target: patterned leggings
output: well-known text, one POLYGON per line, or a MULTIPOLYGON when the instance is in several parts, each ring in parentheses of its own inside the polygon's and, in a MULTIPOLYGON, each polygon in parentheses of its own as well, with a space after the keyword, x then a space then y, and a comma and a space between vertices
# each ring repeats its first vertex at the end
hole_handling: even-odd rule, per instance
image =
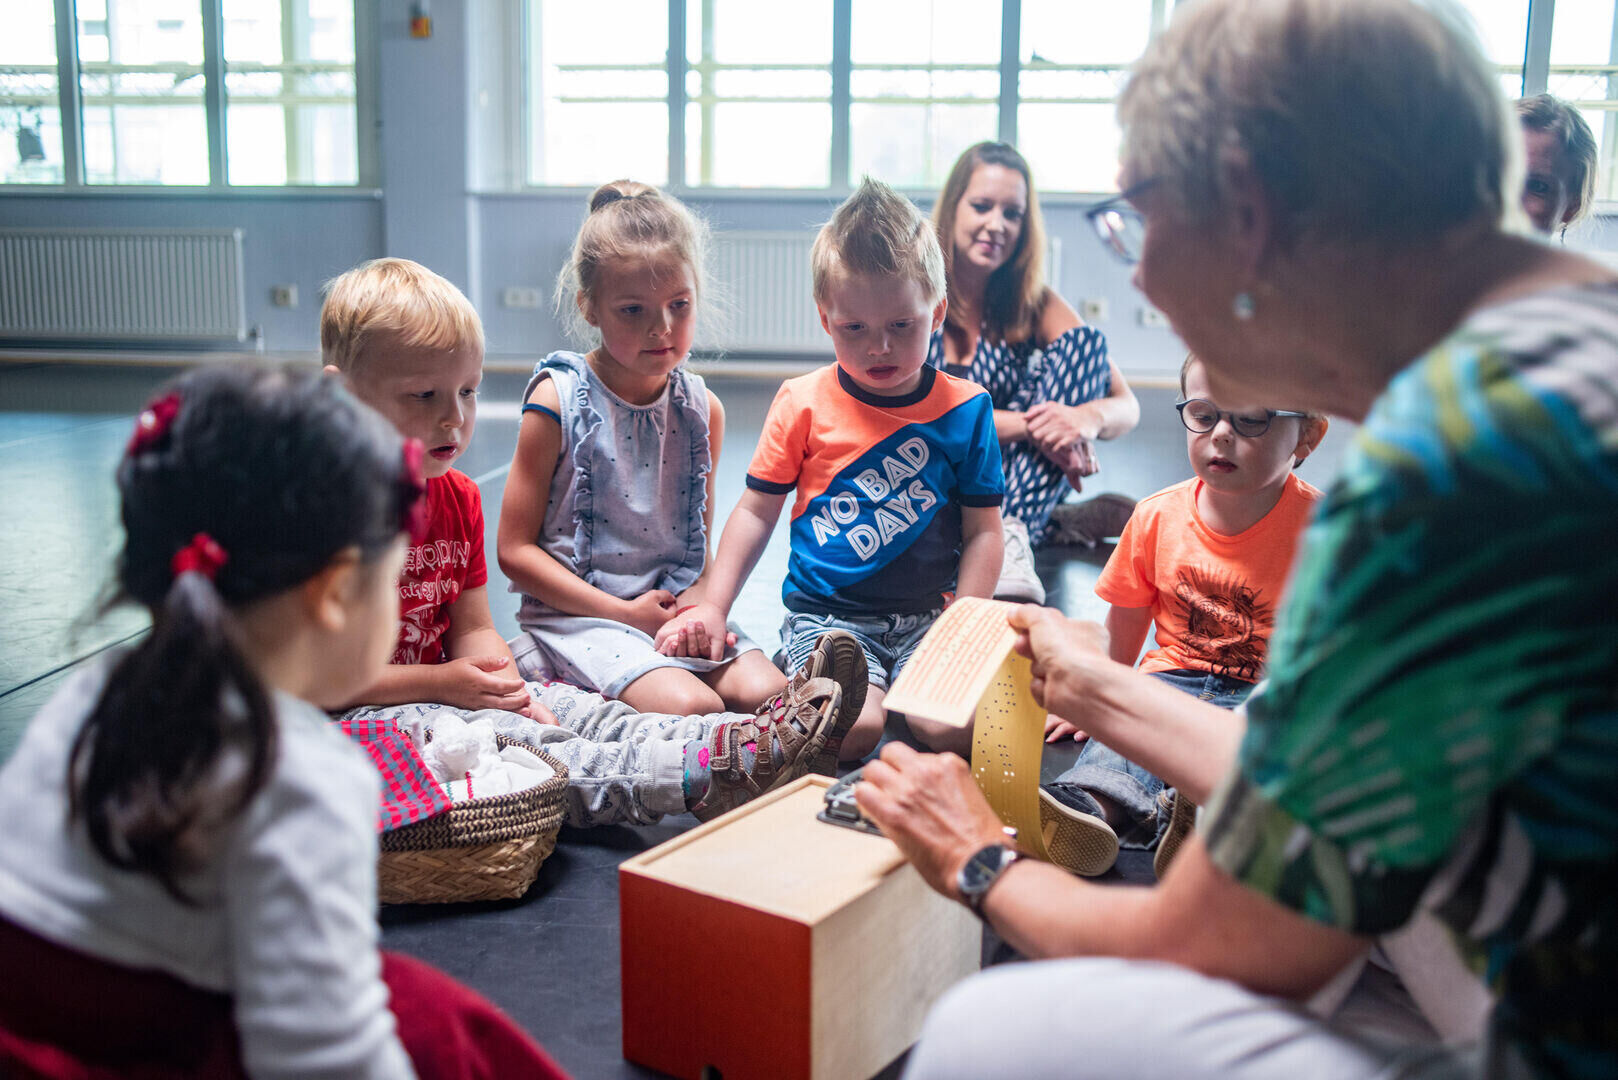
POLYGON ((683 786, 685 748, 692 740, 705 740, 718 723, 748 719, 737 714, 679 715, 638 712, 624 703, 562 683, 529 683, 530 694, 556 714, 559 726, 541 725, 525 717, 500 710, 468 711, 431 703, 353 709, 341 719, 388 718, 403 726, 420 721, 430 728, 436 716, 453 715, 467 721, 488 717, 497 733, 553 756, 569 769, 565 821, 572 826, 655 823, 664 815, 686 811, 683 786))

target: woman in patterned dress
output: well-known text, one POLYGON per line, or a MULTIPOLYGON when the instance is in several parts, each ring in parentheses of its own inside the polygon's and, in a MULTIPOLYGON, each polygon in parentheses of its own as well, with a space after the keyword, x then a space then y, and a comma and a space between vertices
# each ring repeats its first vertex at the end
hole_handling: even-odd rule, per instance
POLYGON ((1093 442, 1123 436, 1139 422, 1139 404, 1118 367, 1109 358, 1105 336, 1083 323, 1072 307, 1046 284, 1043 265, 1046 241, 1037 198, 1026 159, 1010 144, 985 142, 966 149, 953 167, 932 212, 945 256, 949 301, 945 324, 933 335, 928 362, 985 386, 994 401, 996 428, 1002 445, 1006 483, 1007 564, 998 595, 1042 602, 1044 593, 1032 568, 1031 548, 1051 539, 1092 544, 1101 535, 1116 535, 1133 504, 1115 496, 1085 505, 1081 514, 1052 514, 1069 488, 1075 490, 1098 468, 1093 442))

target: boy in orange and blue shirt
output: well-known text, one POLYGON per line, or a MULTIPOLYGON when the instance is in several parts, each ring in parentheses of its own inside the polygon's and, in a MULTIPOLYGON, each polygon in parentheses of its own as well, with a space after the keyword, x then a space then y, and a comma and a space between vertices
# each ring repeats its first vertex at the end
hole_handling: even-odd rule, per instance
MULTIPOLYGON (((833 339, 837 363, 784 383, 770 409, 746 482, 748 488, 727 523, 710 574, 706 602, 688 614, 721 635, 728 609, 765 546, 790 492, 798 492, 791 513, 791 553, 782 595, 787 611, 782 644, 793 667, 828 629, 853 633, 864 650, 871 680, 861 715, 839 745, 840 760, 859 759, 876 747, 884 726, 883 694, 952 595, 991 596, 1004 553, 999 510, 1005 488, 990 399, 983 388, 925 365, 929 336, 942 323, 946 302, 942 255, 932 226, 911 203, 884 185, 866 179, 820 231, 813 252, 815 297, 823 326, 833 339)), ((935 749, 967 750, 970 733, 912 721, 914 734, 935 749)))

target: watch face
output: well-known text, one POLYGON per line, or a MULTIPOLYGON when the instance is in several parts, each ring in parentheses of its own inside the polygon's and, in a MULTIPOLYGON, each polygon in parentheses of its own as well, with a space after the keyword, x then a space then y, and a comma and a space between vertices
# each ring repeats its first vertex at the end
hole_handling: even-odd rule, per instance
POLYGON ((981 894, 996 880, 1004 866, 1008 850, 1000 846, 990 846, 974 854, 962 868, 958 885, 963 895, 974 896, 981 894))

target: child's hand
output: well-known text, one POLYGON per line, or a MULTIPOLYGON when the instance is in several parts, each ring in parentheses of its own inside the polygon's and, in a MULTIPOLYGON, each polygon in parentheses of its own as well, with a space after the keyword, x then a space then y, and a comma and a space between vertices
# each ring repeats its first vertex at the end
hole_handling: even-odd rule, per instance
POLYGON ((535 699, 530 698, 530 705, 527 715, 539 724, 551 726, 559 726, 559 722, 552 710, 535 699))
POLYGON ((1079 729, 1075 725, 1052 714, 1047 714, 1045 726, 1045 743, 1054 743, 1070 737, 1077 742, 1087 740, 1087 733, 1079 729))
POLYGON ((477 657, 463 657, 448 661, 439 667, 440 690, 438 696, 441 703, 468 710, 495 709, 531 715, 530 707, 535 705, 523 679, 513 671, 500 674, 513 666, 512 659, 501 656, 477 657))
POLYGON ((667 590, 653 589, 625 603, 624 613, 619 620, 654 638, 672 615, 676 606, 676 596, 667 590))
POLYGON ((655 637, 655 645, 662 655, 696 657, 718 661, 736 641, 736 636, 727 629, 723 614, 712 603, 699 603, 666 622, 655 637))

